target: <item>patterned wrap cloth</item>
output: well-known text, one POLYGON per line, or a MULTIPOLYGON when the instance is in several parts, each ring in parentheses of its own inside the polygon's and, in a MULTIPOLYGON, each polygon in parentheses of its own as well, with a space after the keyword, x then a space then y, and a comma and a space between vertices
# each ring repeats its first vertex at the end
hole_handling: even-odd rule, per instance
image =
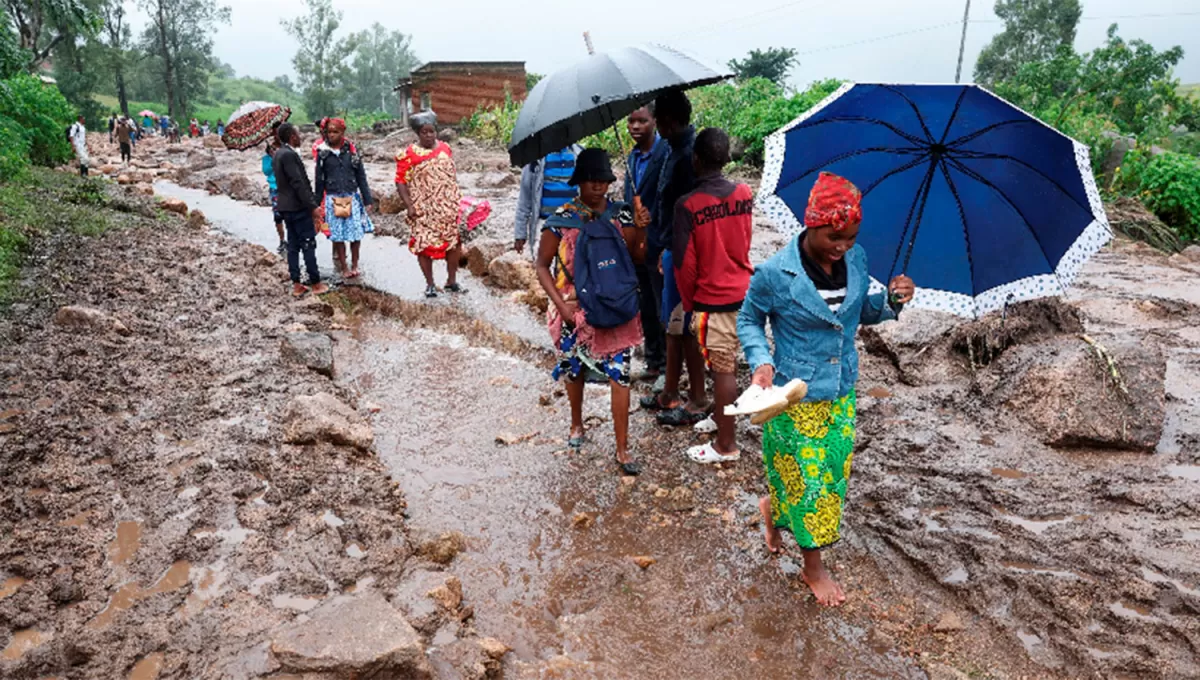
POLYGON ((763 456, 769 484, 773 526, 791 531, 801 549, 812 550, 828 547, 839 540, 856 435, 856 393, 852 392, 836 401, 802 402, 765 424, 763 431, 763 456))
POLYGON ((412 254, 445 260, 447 252, 460 246, 459 213, 462 196, 457 182, 456 171, 451 149, 446 143, 439 141, 433 149, 426 149, 415 142, 397 157, 396 183, 407 185, 413 202, 421 214, 418 219, 409 219, 411 238, 408 246, 412 254))
MULTIPOLYGON (((640 315, 616 328, 600 329, 590 326, 582 309, 577 311, 572 327, 566 327, 555 305, 550 305, 547 315, 548 328, 554 345, 558 351, 558 361, 551 375, 556 381, 564 376, 572 382, 588 371, 605 375, 610 380, 627 388, 631 383, 632 349, 643 342, 640 315)), ((582 225, 596 219, 612 220, 615 228, 633 227, 633 211, 626 203, 610 202, 604 214, 598 214, 576 199, 559 208, 544 224, 543 229, 552 233, 560 239, 556 257, 555 286, 565 300, 572 300, 575 296, 573 278, 567 274, 574 270, 575 250, 582 225)))
POLYGON ((830 226, 836 231, 841 231, 852 225, 858 225, 862 222, 861 191, 848 180, 832 173, 822 171, 810 194, 804 221, 807 228, 830 226))

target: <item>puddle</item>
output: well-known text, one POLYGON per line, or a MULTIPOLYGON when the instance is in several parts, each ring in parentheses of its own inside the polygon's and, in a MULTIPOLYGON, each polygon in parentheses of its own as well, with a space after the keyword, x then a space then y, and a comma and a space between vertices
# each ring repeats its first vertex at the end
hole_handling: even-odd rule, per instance
POLYGON ((10 642, 0 653, 0 660, 11 661, 19 660, 27 653, 51 640, 53 636, 51 633, 44 633, 34 629, 25 629, 14 633, 10 642))
POLYGON ((1196 465, 1172 465, 1167 467, 1166 471, 1170 476, 1191 481, 1200 481, 1200 466, 1196 465))
POLYGON ((1200 542, 1200 530, 1184 530, 1182 533, 1182 540, 1190 542, 1200 542))
POLYGON ((963 567, 957 567, 946 576, 941 579, 942 583, 950 585, 957 585, 965 583, 969 580, 970 575, 967 569, 963 567))
POLYGON ((1117 652, 1096 647, 1089 647, 1087 650, 1088 654, 1093 658, 1097 660, 1108 660, 1117 656, 1117 652))
POLYGON ((1123 601, 1119 601, 1111 604, 1109 608, 1112 613, 1121 617, 1144 621, 1157 621, 1158 619, 1151 615, 1152 610, 1150 607, 1137 603, 1127 603, 1123 601))
POLYGON ((208 603, 218 596, 227 580, 223 561, 211 566, 201 568, 195 572, 195 586, 184 603, 183 611, 189 614, 194 614, 204 609, 208 603))
POLYGON ((254 579, 249 586, 247 590, 251 595, 256 596, 260 595, 263 588, 278 581, 281 575, 281 572, 273 572, 273 573, 254 579))
POLYGON ((1018 630, 1016 635, 1028 653, 1033 653, 1035 649, 1043 644, 1043 640, 1038 635, 1018 630))
POLYGON ((140 546, 141 536, 141 522, 133 521, 125 521, 117 524, 116 531, 116 537, 110 546, 109 553, 110 559, 114 565, 124 565, 134 556, 140 546))
POLYGON ((1044 519, 1034 520, 1021 517, 1009 514, 1002 514, 1001 519, 1021 527, 1037 535, 1041 535, 1053 527, 1074 522, 1075 518, 1068 516, 1052 516, 1044 519))
POLYGON ((18 576, 13 576, 0 583, 0 600, 4 599, 14 594, 23 585, 29 580, 18 576))
POLYGON ((991 468, 990 472, 992 475, 1006 479, 1017 480, 1027 478, 1028 474, 1016 469, 998 468, 991 468))
POLYGON ((338 528, 344 525, 345 521, 333 513, 332 510, 327 509, 321 517, 325 524, 331 528, 338 528))
POLYGON ((366 552, 356 543, 352 543, 346 547, 346 554, 353 559, 361 559, 366 556, 366 552))
POLYGON ((1194 597, 1200 598, 1200 590, 1191 588, 1179 580, 1170 577, 1143 566, 1141 570, 1144 579, 1150 583, 1159 584, 1166 584, 1174 586, 1177 590, 1186 595, 1194 597))
POLYGON ((183 500, 189 500, 196 497, 200 493, 201 489, 198 487, 189 487, 178 495, 178 499, 183 500))
POLYGON ((1002 561, 1001 565, 1007 569, 1021 573, 1051 576, 1058 578, 1063 578, 1081 580, 1091 580, 1085 575, 1076 571, 1044 567, 1030 563, 1015 561, 1002 561))
POLYGON ((321 602, 323 598, 309 597, 303 597, 284 594, 280 594, 273 597, 271 601, 273 606, 279 609, 288 609, 303 612, 308 612, 317 607, 321 602))
POLYGON ((128 676, 128 680, 156 680, 161 672, 164 662, 164 655, 161 653, 153 653, 138 661, 135 665, 128 676))
POLYGON ((191 569, 189 563, 185 561, 176 561, 150 590, 143 589, 137 582, 131 582, 121 586, 113 596, 105 609, 87 624, 89 628, 98 629, 108 626, 116 615, 131 608, 138 602, 153 595, 178 590, 188 583, 191 569))

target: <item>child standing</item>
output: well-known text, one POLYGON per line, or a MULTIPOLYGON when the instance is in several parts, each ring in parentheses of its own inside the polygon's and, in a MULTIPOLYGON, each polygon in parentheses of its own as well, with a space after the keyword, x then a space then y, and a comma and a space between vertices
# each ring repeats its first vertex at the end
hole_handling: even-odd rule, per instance
POLYGON ((847 179, 822 171, 811 193, 805 217, 806 230, 755 271, 738 319, 738 334, 753 373, 753 383, 765 389, 799 378, 809 384, 805 400, 763 425, 763 456, 770 493, 760 501, 768 549, 777 554, 782 548, 780 529, 789 529, 804 552, 803 579, 823 606, 839 606, 846 596, 825 568, 820 551, 838 542, 856 434, 856 382, 859 375, 855 336, 860 325, 870 325, 897 318, 900 306, 911 300, 915 289, 908 276, 897 276, 889 283, 889 293, 870 294, 866 252, 855 243, 862 223, 861 192, 847 179), (776 348, 772 355, 764 329, 770 319, 776 348))
POLYGON ((279 148, 277 142, 272 141, 267 143, 262 161, 262 171, 268 182, 271 203, 274 223, 279 240, 278 253, 283 257, 287 251, 287 244, 284 233, 284 220, 278 208, 278 190, 274 167, 274 154, 279 148))
POLYGON ((327 120, 324 130, 324 141, 318 149, 315 177, 315 196, 322 197, 329 238, 333 243, 335 266, 349 280, 360 276, 359 264, 360 246, 364 234, 374 232, 367 210, 373 203, 362 161, 345 138, 346 124, 342 119, 332 118, 327 120), (351 263, 348 269, 346 261, 346 243, 350 243, 351 263))

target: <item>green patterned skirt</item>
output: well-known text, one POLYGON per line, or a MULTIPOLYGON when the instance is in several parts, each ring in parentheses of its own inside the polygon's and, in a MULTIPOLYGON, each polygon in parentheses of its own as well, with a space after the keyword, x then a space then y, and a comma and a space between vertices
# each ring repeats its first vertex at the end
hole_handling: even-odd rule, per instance
POLYGON ((856 394, 852 392, 833 402, 802 402, 765 424, 763 432, 763 454, 769 486, 774 526, 791 531, 800 547, 808 550, 825 548, 838 541, 855 443, 856 394))

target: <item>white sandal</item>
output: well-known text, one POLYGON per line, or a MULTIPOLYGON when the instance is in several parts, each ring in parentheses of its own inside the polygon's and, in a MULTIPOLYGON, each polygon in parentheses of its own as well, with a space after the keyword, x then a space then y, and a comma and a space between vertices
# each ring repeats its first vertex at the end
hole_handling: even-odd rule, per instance
POLYGON ((736 453, 728 455, 722 454, 716 451, 712 444, 708 443, 703 445, 693 447, 688 450, 686 454, 688 458, 694 462, 702 464, 712 464, 734 462, 740 460, 740 451, 736 453))
POLYGON ((702 434, 711 434, 718 431, 718 426, 711 416, 709 417, 693 426, 695 432, 702 434))

